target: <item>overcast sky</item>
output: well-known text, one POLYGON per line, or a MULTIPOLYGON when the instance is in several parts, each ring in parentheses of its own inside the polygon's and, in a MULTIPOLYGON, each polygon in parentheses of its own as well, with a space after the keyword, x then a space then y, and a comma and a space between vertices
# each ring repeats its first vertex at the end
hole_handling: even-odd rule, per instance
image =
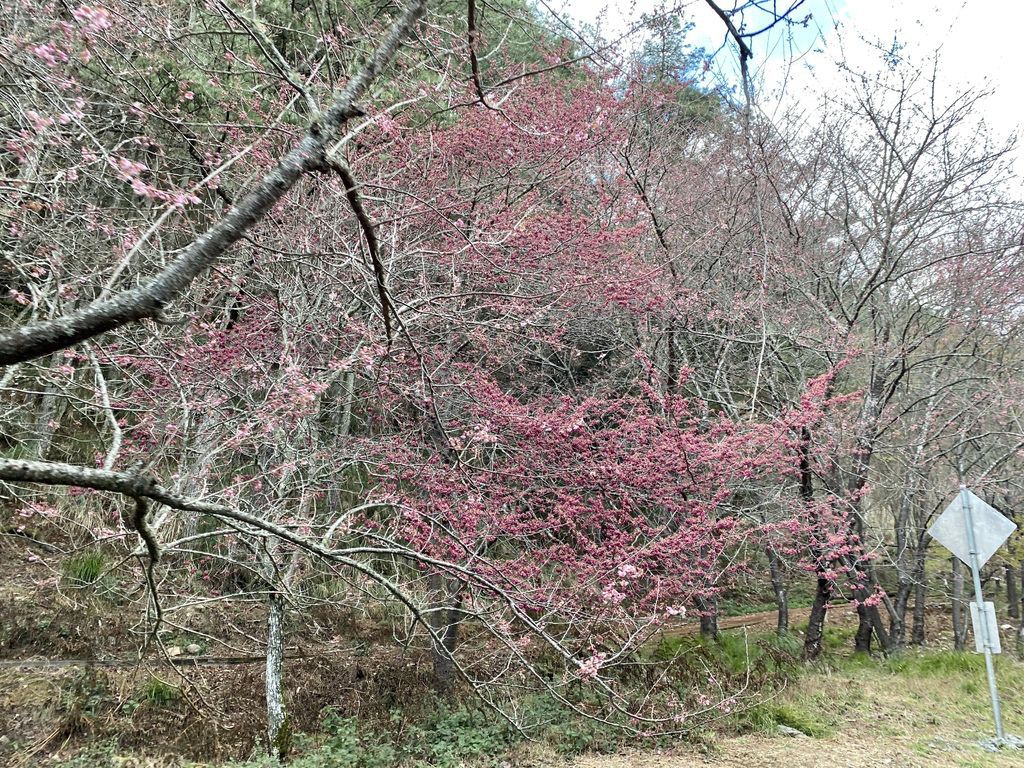
MULTIPOLYGON (((784 85, 785 99, 813 101, 815 92, 835 87, 843 79, 833 63, 842 57, 855 71, 871 72, 882 66, 879 50, 863 42, 879 43, 888 48, 896 41, 901 56, 912 63, 923 62, 938 49, 941 84, 947 94, 964 87, 991 89, 994 95, 986 100, 982 117, 998 137, 1021 131, 1024 124, 1024 2, 997 0, 807 0, 795 16, 813 15, 807 26, 787 31, 780 30, 755 41, 753 71, 761 83, 759 105, 769 113, 778 106, 778 93, 784 85)), ((614 3, 603 0, 541 0, 583 22, 601 24, 606 36, 616 37, 644 13, 666 6, 654 0, 614 3)), ((715 51, 724 41, 724 26, 703 0, 687 0, 667 5, 679 9, 696 25, 691 37, 694 44, 715 51)), ((721 82, 735 83, 737 76, 735 48, 719 51, 711 74, 721 82)), ((1016 160, 1019 175, 1024 175, 1024 147, 1017 147, 1016 160)), ((720 0, 722 6, 732 8, 732 0, 720 0)))

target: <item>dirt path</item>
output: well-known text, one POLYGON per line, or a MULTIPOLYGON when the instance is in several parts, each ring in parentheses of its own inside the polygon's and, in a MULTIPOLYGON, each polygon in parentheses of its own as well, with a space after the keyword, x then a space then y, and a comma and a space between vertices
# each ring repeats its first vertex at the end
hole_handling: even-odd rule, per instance
MULTIPOLYGON (((770 610, 755 613, 719 618, 718 625, 720 630, 757 627, 762 630, 771 630, 777 626, 777 611, 770 610)), ((661 631, 660 636, 688 636, 697 635, 700 630, 699 623, 692 621, 673 625, 668 625, 661 631)), ((795 608, 790 610, 790 625, 808 620, 810 608, 795 608)))
MULTIPOLYGON (((720 618, 718 624, 719 630, 758 626, 773 627, 777 625, 778 614, 776 610, 770 610, 756 613, 720 618)), ((810 608, 794 608, 790 610, 790 624, 808 620, 810 612, 810 608)), ((679 629, 681 634, 695 634, 699 632, 699 624, 688 624, 679 629)))
MULTIPOLYGON (((612 756, 595 756, 582 759, 572 764, 573 768, 689 768, 693 766, 713 766, 719 768, 854 768, 934 768, 972 764, 957 762, 939 762, 932 756, 914 755, 910 744, 874 744, 869 736, 853 742, 847 737, 824 740, 808 738, 742 736, 723 740, 712 754, 636 752, 612 756)), ((975 759, 982 761, 985 755, 979 751, 975 759)))
MULTIPOLYGON (((97 666, 112 668, 128 668, 149 664, 161 664, 167 661, 178 666, 229 666, 266 663, 263 655, 243 656, 192 656, 178 655, 168 659, 154 658, 139 660, 135 658, 111 659, 81 658, 44 658, 0 659, 0 668, 14 668, 37 669, 97 666)), ((772 610, 762 612, 721 618, 718 626, 722 630, 750 627, 775 627, 778 612, 772 610)), ((302 659, 347 652, 334 647, 308 649, 286 654, 286 660, 302 659)), ((699 625, 693 621, 667 628, 662 635, 696 635, 699 631, 699 625)), ((791 622, 806 621, 810 609, 791 609, 790 616, 791 622)))

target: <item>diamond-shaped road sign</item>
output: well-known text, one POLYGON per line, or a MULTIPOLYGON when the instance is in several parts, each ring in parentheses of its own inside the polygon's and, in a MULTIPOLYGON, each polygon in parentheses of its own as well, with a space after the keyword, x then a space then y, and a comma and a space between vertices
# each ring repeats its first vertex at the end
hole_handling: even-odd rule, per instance
MULTIPOLYGON (((1003 544, 1016 528, 1015 524, 971 492, 967 491, 977 551, 977 564, 980 569, 1003 544)), ((958 494, 936 521, 929 530, 929 534, 966 564, 971 567, 970 550, 966 525, 966 516, 962 503, 962 495, 958 494)))

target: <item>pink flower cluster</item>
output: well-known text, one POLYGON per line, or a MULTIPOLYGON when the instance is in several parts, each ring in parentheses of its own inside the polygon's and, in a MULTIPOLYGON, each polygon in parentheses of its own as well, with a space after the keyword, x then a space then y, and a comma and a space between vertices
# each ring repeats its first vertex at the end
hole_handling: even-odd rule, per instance
POLYGON ((72 11, 72 15, 78 22, 82 24, 87 32, 94 33, 102 31, 111 28, 113 24, 109 13, 105 8, 83 5, 72 11))
POLYGON ((146 165, 123 157, 109 159, 110 164, 114 167, 119 178, 130 183, 133 190, 136 194, 149 199, 159 200, 170 204, 175 207, 181 207, 187 204, 195 204, 201 201, 193 194, 178 190, 168 191, 161 190, 147 183, 141 178, 141 174, 148 169, 146 165))
POLYGON ((598 652, 580 664, 579 675, 581 678, 589 680, 595 679, 598 675, 600 670, 603 666, 608 655, 603 652, 598 652))

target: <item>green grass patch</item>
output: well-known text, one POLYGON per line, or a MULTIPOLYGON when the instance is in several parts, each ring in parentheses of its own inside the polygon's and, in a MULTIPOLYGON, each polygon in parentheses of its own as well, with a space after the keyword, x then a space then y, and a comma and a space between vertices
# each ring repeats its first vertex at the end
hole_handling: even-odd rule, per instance
POLYGON ((91 551, 70 557, 61 564, 62 580, 66 586, 82 589, 97 585, 104 573, 106 566, 106 559, 101 552, 91 551))
POLYGON ((179 688, 155 676, 148 679, 139 692, 139 699, 143 702, 155 707, 164 707, 177 701, 181 697, 181 692, 179 688))
POLYGON ((741 732, 754 732, 770 735, 778 735, 779 725, 792 728, 810 737, 823 738, 833 733, 831 727, 820 719, 820 714, 813 712, 798 704, 782 701, 769 701, 755 706, 738 714, 736 718, 738 727, 741 732))
POLYGON ((649 653, 654 660, 669 664, 675 677, 681 681, 697 685, 711 673, 717 678, 723 678, 737 682, 750 680, 756 687, 778 684, 798 674, 799 658, 802 647, 800 638, 797 634, 779 635, 774 632, 749 632, 742 630, 724 630, 714 639, 696 635, 665 635, 649 653))

